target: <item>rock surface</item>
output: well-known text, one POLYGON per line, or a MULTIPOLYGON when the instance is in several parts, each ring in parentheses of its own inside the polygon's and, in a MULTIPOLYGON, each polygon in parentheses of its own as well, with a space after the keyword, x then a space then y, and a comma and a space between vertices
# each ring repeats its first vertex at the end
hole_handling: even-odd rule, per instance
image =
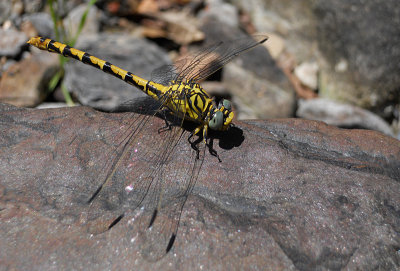
POLYGON ((332 2, 316 1, 315 12, 318 19, 318 40, 320 49, 328 63, 321 68, 320 85, 320 91, 323 96, 349 102, 365 108, 381 108, 389 102, 399 103, 400 69, 400 6, 397 0, 381 1, 374 0, 358 1, 337 0, 332 2), (346 69, 342 70, 338 69, 340 62, 346 63, 346 69))
POLYGON ((25 46, 26 46, 27 36, 23 33, 18 31, 12 30, 6 30, 0 29, 0 57, 4 57, 3 56, 7 57, 14 58, 18 55, 21 54, 21 48, 25 46))
POLYGON ((318 86, 320 96, 370 109, 382 116, 383 109, 389 105, 399 104, 400 66, 400 6, 398 0, 355 0, 351 1, 345 0, 326 1, 322 0, 301 0, 297 1, 285 0, 234 0, 233 3, 248 13, 257 30, 268 33, 272 32, 282 37, 285 42, 283 51, 291 54, 297 63, 317 61, 320 68, 318 86))
POLYGON ((307 119, 322 121, 328 124, 343 128, 347 128, 354 129, 354 128, 375 130, 390 136, 394 136, 390 126, 381 118, 373 113, 356 106, 340 103, 321 98, 315 98, 317 99, 305 100, 299 100, 299 105, 296 116, 307 119))
MULTIPOLYGON (((104 163, 109 161, 127 125, 133 122, 138 115, 100 113, 86 107, 38 110, 21 109, 6 105, 0 105, 0 263, 6 269, 29 270, 105 270, 116 269, 135 270, 176 269, 235 270, 245 269, 260 270, 302 270, 329 269, 394 270, 399 268, 400 196, 400 142, 377 132, 362 130, 347 130, 331 127, 320 122, 295 119, 237 122, 233 130, 213 141, 221 162, 207 153, 195 186, 183 209, 176 241, 170 252, 158 262, 148 262, 142 258, 140 239, 135 239, 138 229, 129 225, 135 210, 126 209, 126 216, 109 230, 99 235, 88 234, 85 215, 88 211, 87 200, 97 189, 106 168, 104 163)), ((177 187, 183 175, 174 174, 188 167, 190 157, 186 132, 166 164, 167 174, 172 174, 177 180, 166 179, 166 187, 177 187)), ((161 119, 150 117, 146 127, 138 135, 143 150, 156 152, 160 135, 156 131, 164 125, 161 119)), ((108 198, 118 204, 118 195, 135 172, 145 170, 136 163, 131 169, 128 161, 122 163, 113 180, 116 190, 108 198)), ((97 210, 100 214, 112 211, 112 205, 103 205, 97 210)))
POLYGON ((46 98, 47 90, 47 85, 50 80, 58 70, 59 60, 58 56, 44 52, 40 52, 39 50, 33 49, 34 53, 30 56, 18 62, 12 63, 2 75, 0 82, 0 100, 17 106, 35 106, 42 102, 46 98))

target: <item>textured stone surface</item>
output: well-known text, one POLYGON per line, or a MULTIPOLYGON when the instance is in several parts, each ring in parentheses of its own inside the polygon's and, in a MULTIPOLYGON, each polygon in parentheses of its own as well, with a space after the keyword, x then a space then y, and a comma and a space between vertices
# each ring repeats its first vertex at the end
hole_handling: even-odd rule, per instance
POLYGON ((6 56, 4 57, 14 58, 21 54, 21 51, 22 47, 26 46, 27 36, 22 32, 17 31, 13 30, 6 30, 0 29, 0 57, 6 56))
POLYGON ((318 38, 319 46, 325 58, 329 64, 322 67, 320 81, 320 92, 325 97, 332 97, 338 100, 344 100, 366 108, 380 108, 388 102, 399 103, 400 87, 400 6, 398 0, 369 0, 365 1, 357 0, 353 1, 338 0, 330 2, 316 0, 315 13, 318 19, 318 38), (345 69, 340 69, 340 63, 345 63, 345 69))
MULTIPOLYGON (((289 52, 297 64, 317 60, 320 68, 318 86, 320 96, 370 109, 382 116, 384 109, 388 110, 392 104, 399 104, 400 64, 400 6, 398 0, 336 0, 332 1, 316 0, 283 1, 269 0, 236 0, 232 2, 249 13, 257 31, 278 34, 285 41, 283 53, 289 52)), ((397 112, 391 112, 394 116, 397 112)))
POLYGON ((356 106, 334 102, 327 99, 319 98, 308 100, 300 100, 298 109, 296 113, 297 117, 313 120, 323 121, 328 124, 344 128, 352 128, 367 129, 379 131, 387 135, 394 136, 390 126, 381 118, 373 113, 356 106))
POLYGON ((58 71, 59 59, 56 55, 45 52, 39 52, 39 50, 33 49, 34 53, 29 57, 10 65, 7 70, 3 73, 0 82, 0 100, 17 106, 36 106, 45 99, 47 92, 47 85, 50 80, 55 74, 58 71))
MULTIPOLYGON (((177 238, 170 252, 158 262, 152 263, 142 258, 140 239, 136 239, 138 228, 130 227, 130 218, 135 218, 136 210, 124 209, 127 215, 108 231, 97 235, 88 234, 85 216, 89 208, 87 201, 97 188, 106 169, 105 164, 110 158, 127 126, 137 115, 127 118, 127 114, 104 114, 85 107, 39 110, 30 110, 0 105, 0 263, 7 269, 64 270, 155 269, 162 268, 167 270, 188 269, 223 270, 231 269, 276 270, 346 269, 377 270, 394 270, 399 267, 400 183, 400 141, 374 131, 338 129, 319 122, 293 119, 239 122, 231 132, 213 141, 222 162, 207 153, 193 191, 183 209, 177 238)), ((183 175, 174 173, 184 170, 192 160, 185 133, 178 143, 172 157, 166 161, 166 174, 177 178, 166 178, 166 188, 179 187, 183 175)), ((138 154, 158 152, 158 128, 163 126, 163 120, 151 118, 137 138, 142 142, 138 154)), ((135 173, 146 169, 138 162, 124 161, 113 179, 113 185, 117 190, 111 191, 109 199, 117 203, 120 191, 135 173)), ((98 214, 113 212, 112 206, 100 205, 98 214)), ((150 217, 146 212, 139 217, 150 217)), ((123 208, 116 204, 115 211, 123 208)))

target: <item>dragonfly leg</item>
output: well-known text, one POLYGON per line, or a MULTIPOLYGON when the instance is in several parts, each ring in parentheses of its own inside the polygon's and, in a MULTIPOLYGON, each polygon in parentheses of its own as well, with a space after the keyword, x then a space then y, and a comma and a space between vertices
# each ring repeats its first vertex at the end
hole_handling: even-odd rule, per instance
POLYGON ((191 146, 193 150, 195 150, 197 155, 196 156, 197 159, 199 159, 200 151, 198 147, 198 144, 203 140, 201 139, 203 138, 199 137, 193 141, 191 140, 194 136, 195 135, 196 135, 195 131, 193 131, 188 138, 188 141, 191 146))
POLYGON ((206 143, 207 149, 208 147, 209 153, 213 156, 215 156, 218 160, 219 162, 223 162, 222 161, 219 156, 217 152, 213 147, 213 140, 214 139, 210 138, 209 143, 206 143))
POLYGON ((170 123, 168 122, 164 111, 163 115, 164 113, 164 117, 163 118, 165 122, 165 126, 162 127, 158 129, 158 133, 161 133, 172 129, 172 127, 170 123))

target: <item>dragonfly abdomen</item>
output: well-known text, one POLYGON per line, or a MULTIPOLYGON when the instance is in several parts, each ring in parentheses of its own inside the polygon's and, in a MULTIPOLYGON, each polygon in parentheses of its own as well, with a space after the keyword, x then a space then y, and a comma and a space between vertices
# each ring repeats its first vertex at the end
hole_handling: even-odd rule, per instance
POLYGON ((148 95, 157 100, 161 95, 167 88, 166 86, 149 81, 119 67, 114 65, 107 61, 98 58, 90 54, 71 47, 65 44, 49 39, 38 37, 34 37, 29 40, 28 43, 42 50, 46 50, 52 52, 60 54, 66 57, 70 57, 96 68, 125 81, 126 82, 138 88, 148 95))

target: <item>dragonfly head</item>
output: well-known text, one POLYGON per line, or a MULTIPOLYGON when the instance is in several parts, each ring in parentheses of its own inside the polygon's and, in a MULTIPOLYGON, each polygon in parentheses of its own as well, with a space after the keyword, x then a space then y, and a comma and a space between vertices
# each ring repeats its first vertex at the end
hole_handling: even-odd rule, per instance
POLYGON ((213 106, 213 108, 210 119, 208 123, 209 128, 213 130, 222 131, 226 131, 230 126, 234 116, 234 114, 232 111, 231 101, 223 99, 221 102, 219 102, 218 106, 213 106))

